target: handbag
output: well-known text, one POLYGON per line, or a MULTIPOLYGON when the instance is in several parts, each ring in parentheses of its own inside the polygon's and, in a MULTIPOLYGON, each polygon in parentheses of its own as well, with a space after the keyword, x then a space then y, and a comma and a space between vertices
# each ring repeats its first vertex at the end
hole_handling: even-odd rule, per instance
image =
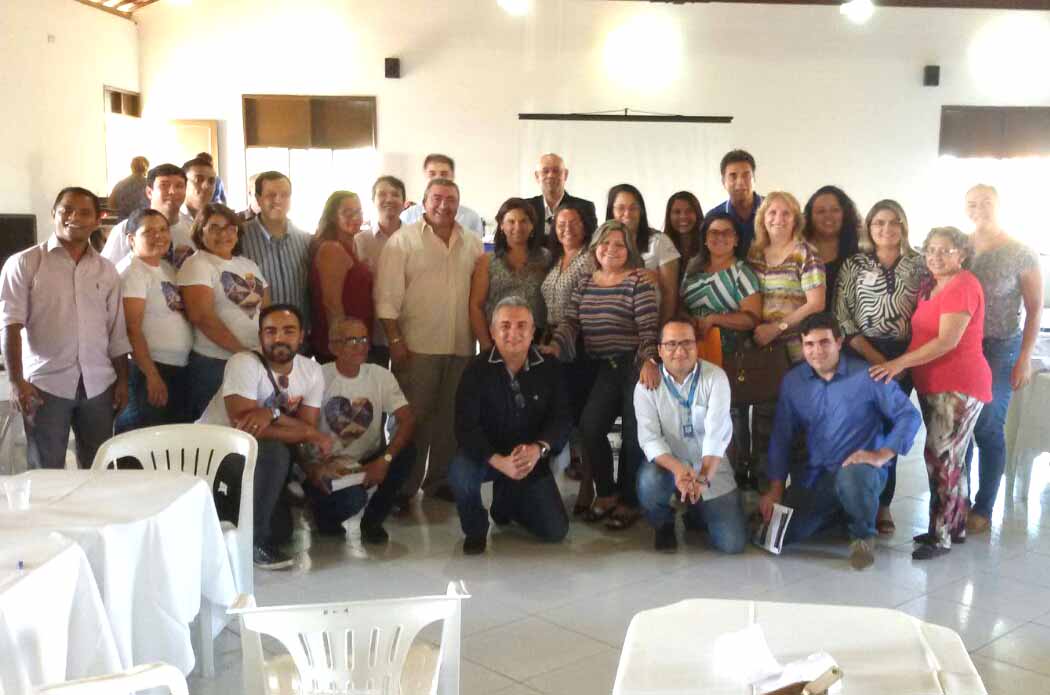
POLYGON ((741 406, 773 401, 777 400, 781 379, 792 366, 784 343, 775 341, 764 347, 758 347, 748 340, 734 351, 723 356, 724 368, 730 383, 732 406, 741 406))

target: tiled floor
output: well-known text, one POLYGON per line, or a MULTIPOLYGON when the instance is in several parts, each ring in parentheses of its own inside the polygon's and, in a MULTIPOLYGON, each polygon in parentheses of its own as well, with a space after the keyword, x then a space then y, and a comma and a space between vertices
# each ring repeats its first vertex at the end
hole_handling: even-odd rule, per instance
MULTIPOLYGON (((493 531, 486 555, 467 558, 461 554, 458 520, 451 504, 426 500, 413 518, 388 522, 392 543, 378 553, 357 543, 314 538, 293 572, 256 572, 258 603, 267 605, 441 593, 450 579, 463 579, 473 597, 464 603, 462 686, 463 695, 521 695, 527 693, 586 695, 610 693, 626 628, 635 612, 694 596, 893 607, 959 632, 991 694, 1050 695, 1050 469, 1046 456, 1036 461, 1028 502, 999 500, 991 534, 972 538, 943 559, 917 564, 910 557, 912 535, 925 529, 927 491, 920 443, 901 464, 894 514, 899 531, 892 538, 879 542, 875 567, 861 574, 848 569, 845 543, 831 537, 776 557, 750 547, 743 556, 723 557, 706 548, 702 540, 687 538, 675 556, 653 553, 651 531, 643 524, 620 535, 574 521, 565 544, 542 547, 515 531, 493 531)), ((241 692, 239 643, 229 630, 220 639, 219 674, 213 679, 191 678, 193 693, 223 695, 241 692)), ((573 485, 565 485, 566 501, 571 504, 573 485)))

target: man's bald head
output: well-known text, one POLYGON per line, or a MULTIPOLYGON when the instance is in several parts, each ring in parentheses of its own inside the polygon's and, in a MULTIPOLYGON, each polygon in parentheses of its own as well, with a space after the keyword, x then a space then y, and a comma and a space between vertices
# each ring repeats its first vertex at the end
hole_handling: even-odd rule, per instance
POLYGON ((535 170, 535 178, 540 185, 543 195, 549 202, 556 203, 564 195, 568 172, 562 157, 554 153, 548 153, 541 156, 535 170))

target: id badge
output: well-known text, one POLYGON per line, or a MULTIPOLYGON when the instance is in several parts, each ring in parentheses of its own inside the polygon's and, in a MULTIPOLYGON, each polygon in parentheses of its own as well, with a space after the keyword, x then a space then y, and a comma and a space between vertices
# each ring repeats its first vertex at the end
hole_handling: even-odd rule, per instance
POLYGON ((682 428, 683 438, 688 438, 694 436, 694 430, 692 422, 684 422, 682 428))

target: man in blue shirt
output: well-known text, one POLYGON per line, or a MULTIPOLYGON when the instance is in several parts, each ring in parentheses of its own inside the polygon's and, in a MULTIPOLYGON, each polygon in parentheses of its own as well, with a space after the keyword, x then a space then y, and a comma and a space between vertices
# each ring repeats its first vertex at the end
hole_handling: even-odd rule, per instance
POLYGON ((801 541, 837 521, 846 520, 851 540, 849 562, 855 570, 865 569, 873 563, 875 524, 880 495, 887 480, 887 469, 897 455, 909 451, 920 424, 919 413, 896 383, 882 384, 870 378, 867 361, 841 353, 842 335, 835 317, 825 312, 808 317, 800 326, 805 362, 791 369, 781 383, 769 453, 768 473, 771 487, 759 502, 764 519, 769 520, 774 503, 783 503, 795 511, 785 534, 785 543, 801 541), (800 480, 794 480, 784 494, 793 440, 800 427, 806 431, 808 459, 800 480))
POLYGON ((729 199, 709 209, 707 215, 719 212, 724 212, 730 215, 737 225, 739 237, 736 253, 739 258, 745 259, 755 234, 754 228, 756 215, 763 198, 754 191, 754 183, 756 164, 753 156, 745 150, 735 149, 725 154, 720 163, 720 173, 723 185, 729 195, 729 199))

